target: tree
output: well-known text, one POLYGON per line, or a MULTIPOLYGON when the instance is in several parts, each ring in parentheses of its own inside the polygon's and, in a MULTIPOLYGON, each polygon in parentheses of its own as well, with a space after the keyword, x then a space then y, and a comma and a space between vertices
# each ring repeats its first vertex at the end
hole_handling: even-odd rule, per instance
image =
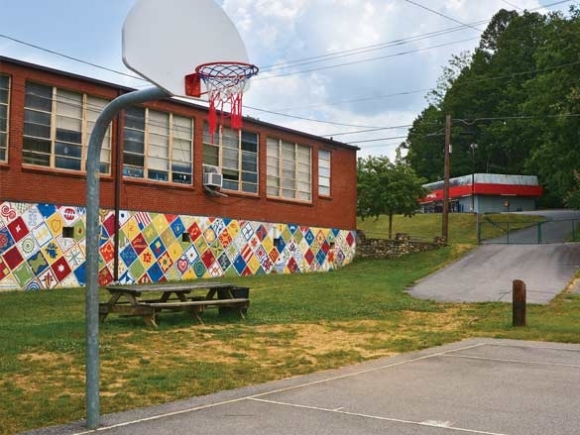
POLYGON ((443 178, 444 154, 444 145, 445 115, 433 105, 431 105, 422 111, 411 127, 406 141, 399 146, 399 151, 406 151, 405 161, 414 169, 416 173, 425 178, 430 182, 437 181, 443 178))
POLYGON ((569 208, 580 210, 580 173, 574 169, 574 176, 575 182, 573 187, 568 193, 566 197, 565 202, 566 206, 571 207, 569 208))
POLYGON ((363 220, 368 217, 373 217, 377 220, 380 215, 387 215, 389 219, 389 238, 392 238, 392 225, 393 215, 400 214, 410 217, 414 215, 418 208, 418 200, 426 195, 426 191, 422 186, 425 180, 417 176, 413 169, 399 158, 393 163, 386 157, 378 157, 370 156, 365 159, 360 157, 357 163, 357 190, 358 196, 357 213, 363 220))
POLYGON ((430 105, 440 108, 444 102, 447 93, 462 72, 469 68, 472 58, 472 54, 466 50, 457 55, 453 55, 449 61, 449 65, 443 67, 442 75, 438 78, 436 87, 427 94, 426 99, 430 105))
POLYGON ((453 118, 451 137, 452 148, 451 178, 475 172, 490 172, 504 174, 536 174, 544 188, 543 206, 562 206, 566 200, 568 192, 576 186, 574 174, 580 160, 580 130, 578 122, 580 111, 580 63, 577 58, 580 47, 580 7, 571 7, 569 14, 553 13, 548 15, 526 12, 520 13, 501 10, 491 20, 471 58, 464 54, 452 57, 435 90, 428 95, 429 106, 415 120, 407 138, 401 148, 407 151, 406 160, 417 173, 431 181, 441 180, 442 150, 441 120, 448 114, 453 118), (470 143, 478 144, 477 153, 471 154, 470 143))
POLYGON ((580 160, 580 131, 577 117, 580 112, 580 96, 578 80, 580 72, 580 64, 577 60, 577 54, 580 49, 580 10, 575 9, 569 19, 554 13, 541 35, 545 42, 536 52, 537 67, 542 72, 527 82, 526 87, 529 96, 523 107, 524 112, 537 118, 536 142, 532 143, 531 156, 526 162, 529 171, 538 175, 545 189, 543 206, 561 206, 568 193, 576 184, 574 174, 580 160))

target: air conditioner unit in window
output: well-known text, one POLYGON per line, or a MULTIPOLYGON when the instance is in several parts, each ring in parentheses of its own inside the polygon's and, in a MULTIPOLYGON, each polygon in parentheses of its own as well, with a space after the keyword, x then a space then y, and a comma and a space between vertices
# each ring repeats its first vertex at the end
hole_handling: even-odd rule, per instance
POLYGON ((203 172, 206 173, 220 173, 220 167, 218 166, 203 164, 203 172))
POLYGON ((204 186, 212 188, 221 188, 223 183, 223 177, 221 173, 205 172, 203 175, 203 182, 204 186))

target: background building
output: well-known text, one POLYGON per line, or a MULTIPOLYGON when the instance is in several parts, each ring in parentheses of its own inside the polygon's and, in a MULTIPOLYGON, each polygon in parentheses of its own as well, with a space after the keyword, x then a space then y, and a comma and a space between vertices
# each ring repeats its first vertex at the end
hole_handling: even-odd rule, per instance
MULTIPOLYGON (((246 118, 241 132, 228 129, 228 121, 214 138, 208 134, 206 107, 168 99, 130 108, 116 117, 103 143, 101 158, 101 202, 100 283, 121 282, 145 282, 229 276, 325 271, 345 265, 353 259, 355 251, 356 206, 356 147, 246 118)), ((87 147, 94 122, 108 102, 132 89, 11 59, 0 58, 0 289, 42 289, 85 285, 85 163, 87 147)))
MULTIPOLYGON (((542 195, 543 189, 538 183, 537 176, 523 175, 511 175, 482 173, 463 176, 450 179, 449 186, 450 211, 455 212, 476 212, 476 213, 521 211, 537 209, 537 201, 542 195)), ((431 192, 420 202, 422 212, 440 212, 442 208, 444 188, 443 181, 440 181, 423 185, 431 192)))

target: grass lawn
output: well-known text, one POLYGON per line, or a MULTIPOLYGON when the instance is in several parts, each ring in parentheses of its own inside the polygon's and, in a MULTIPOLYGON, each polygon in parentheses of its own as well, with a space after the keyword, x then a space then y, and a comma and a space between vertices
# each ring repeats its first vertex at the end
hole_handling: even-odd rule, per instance
MULTIPOLYGON (((401 215, 393 216, 393 237, 398 233, 406 233, 414 239, 424 241, 431 241, 437 236, 441 236, 442 214, 417 214, 410 218, 401 215)), ((489 213, 480 215, 480 238, 484 240, 502 236, 506 230, 514 230, 532 225, 547 220, 543 217, 530 215, 504 213, 500 214, 489 213)), ((476 215, 471 213, 450 213, 448 227, 449 243, 456 244, 477 244, 477 228, 476 215)), ((388 216, 380 216, 379 219, 368 218, 363 221, 359 218, 357 222, 357 228, 364 230, 368 238, 388 238, 388 216)))
MULTIPOLYGON (((580 307, 580 297, 564 292, 548 306, 528 306, 528 327, 511 328, 511 306, 502 303, 454 304, 415 300, 404 292, 413 282, 461 256, 471 246, 463 244, 392 260, 357 261, 344 269, 324 274, 275 275, 228 280, 251 288, 251 305, 247 320, 219 317, 212 310, 204 313, 204 326, 183 313, 161 315, 158 329, 147 327, 141 318, 122 318, 113 314, 101 326, 100 338, 101 360, 101 413, 105 414, 312 372, 479 336, 580 343, 580 324, 577 320, 580 307)), ((85 345, 84 294, 83 289, 0 293, 0 434, 12 434, 31 429, 74 421, 85 417, 84 386, 85 345)), ((108 295, 103 291, 101 301, 108 295)))

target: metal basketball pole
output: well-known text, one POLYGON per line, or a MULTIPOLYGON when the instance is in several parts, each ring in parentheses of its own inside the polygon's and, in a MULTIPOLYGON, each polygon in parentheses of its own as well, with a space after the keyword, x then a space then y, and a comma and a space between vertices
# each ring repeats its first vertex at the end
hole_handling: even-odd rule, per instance
MULTIPOLYGON (((100 194, 100 157, 102 145, 106 132, 115 116, 123 109, 132 105, 170 97, 169 93, 156 87, 131 92, 116 98, 108 104, 98 118, 92 131, 88 147, 86 166, 87 179, 86 202, 86 342, 86 402, 87 424, 88 429, 96 429, 100 426, 99 385, 99 287, 98 277, 100 225, 99 218, 100 194)), ((118 166, 123 162, 117 162, 118 166)))

